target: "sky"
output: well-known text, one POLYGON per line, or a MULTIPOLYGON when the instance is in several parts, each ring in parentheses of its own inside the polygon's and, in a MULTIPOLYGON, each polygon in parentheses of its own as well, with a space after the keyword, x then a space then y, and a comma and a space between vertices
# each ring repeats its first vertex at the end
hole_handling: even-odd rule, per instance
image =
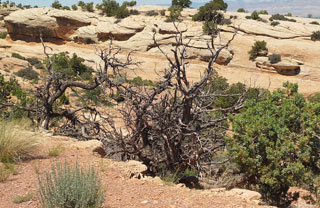
MULTIPOLYGON (((306 16, 309 14, 313 14, 314 17, 320 17, 320 0, 224 0, 229 4, 228 11, 234 11, 241 7, 242 7, 251 12, 254 10, 268 10, 270 14, 277 13, 286 13, 290 12, 295 16, 306 16)), ((31 5, 46 6, 50 6, 54 0, 12 0, 17 4, 21 3, 24 5, 31 5)), ((172 0, 136 0, 138 5, 152 4, 161 5, 170 5, 172 0)), ((73 4, 77 4, 78 0, 59 0, 62 5, 70 6, 73 4)), ((210 0, 192 0, 195 7, 199 7, 210 0)), ((92 2, 92 1, 96 4, 102 2, 102 0, 83 0, 85 2, 92 2)), ((121 3, 125 0, 116 0, 121 3)))

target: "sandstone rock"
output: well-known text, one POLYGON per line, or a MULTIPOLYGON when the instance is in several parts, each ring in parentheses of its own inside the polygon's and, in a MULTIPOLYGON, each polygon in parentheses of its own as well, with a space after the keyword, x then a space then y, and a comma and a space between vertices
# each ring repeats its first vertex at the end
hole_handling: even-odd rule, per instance
MULTIPOLYGON (((197 49, 193 48, 188 51, 192 53, 191 57, 195 57, 193 56, 200 58, 201 62, 202 61, 208 62, 210 59, 212 55, 208 49, 197 49)), ((231 61, 233 56, 227 49, 223 49, 219 54, 215 62, 218 64, 222 65, 226 65, 231 61)))
POLYGON ((95 26, 90 26, 92 25, 88 26, 87 26, 79 28, 73 36, 70 37, 76 42, 88 44, 93 43, 97 43, 99 42, 97 32, 97 27, 95 26))
POLYGON ((261 194, 257 192, 244 189, 241 189, 235 188, 231 190, 230 189, 229 193, 233 193, 232 194, 240 196, 242 198, 247 199, 245 200, 255 201, 259 201, 261 198, 261 194))
POLYGON ((125 163, 125 167, 127 170, 127 176, 130 178, 136 178, 140 179, 144 177, 144 173, 147 169, 147 167, 139 161, 131 160, 126 162, 125 163))
POLYGON ((56 32, 57 24, 56 19, 45 14, 51 9, 45 8, 37 8, 35 9, 22 10, 14 12, 9 15, 4 19, 8 32, 13 40, 14 40, 39 41, 40 33, 45 38, 50 40, 55 39, 59 39, 56 32))
POLYGON ((284 60, 278 63, 272 65, 279 74, 286 75, 296 75, 300 73, 300 65, 292 61, 288 60, 284 60))
POLYGON ((258 51, 258 56, 260 56, 264 57, 268 55, 268 51, 266 50, 262 50, 258 51))
POLYGON ((97 140, 90 140, 88 141, 80 141, 76 142, 73 146, 81 149, 85 149, 94 153, 96 153, 100 155, 102 157, 106 156, 105 147, 102 142, 101 142, 97 140))
POLYGON ((57 10, 49 8, 31 8, 33 9, 21 10, 14 12, 9 15, 4 19, 8 32, 13 40, 39 41, 40 33, 42 36, 45 40, 53 41, 62 40, 71 40, 70 36, 75 33, 75 32, 79 27, 86 26, 91 24, 89 17, 82 12, 61 10, 57 10))

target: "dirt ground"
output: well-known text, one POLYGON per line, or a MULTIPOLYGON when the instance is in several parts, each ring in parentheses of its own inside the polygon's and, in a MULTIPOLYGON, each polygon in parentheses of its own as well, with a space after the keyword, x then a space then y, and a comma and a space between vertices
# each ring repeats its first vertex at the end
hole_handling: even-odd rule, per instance
POLYGON ((17 174, 12 176, 6 181, 0 184, 0 208, 30 208, 39 207, 39 202, 37 198, 38 182, 38 175, 42 175, 46 172, 51 170, 51 166, 58 160, 62 163, 66 162, 73 166, 77 161, 80 166, 85 168, 93 165, 99 173, 106 193, 104 207, 113 208, 173 208, 186 208, 227 207, 242 208, 264 207, 258 205, 256 201, 249 201, 239 196, 229 194, 222 190, 191 190, 187 188, 176 185, 166 185, 158 178, 145 177, 141 179, 129 178, 128 173, 129 169, 127 163, 123 162, 119 162, 101 158, 89 151, 73 146, 77 142, 71 139, 60 137, 51 137, 43 136, 41 145, 36 155, 36 159, 19 163, 17 169, 17 174), (33 198, 26 202, 19 204, 13 203, 13 199, 17 196, 22 196, 33 193, 33 198), (63 150, 57 157, 48 156, 49 150, 58 146, 63 150))

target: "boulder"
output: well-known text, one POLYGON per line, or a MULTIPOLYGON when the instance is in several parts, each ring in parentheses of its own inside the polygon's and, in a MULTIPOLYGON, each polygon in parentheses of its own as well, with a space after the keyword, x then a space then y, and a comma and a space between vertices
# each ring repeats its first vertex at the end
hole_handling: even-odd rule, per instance
POLYGON ((249 201, 259 201, 261 198, 261 194, 257 192, 244 189, 235 188, 231 190, 230 189, 229 193, 239 196, 242 198, 243 198, 249 201))
POLYGON ((93 26, 89 25, 91 26, 87 26, 79 28, 78 29, 74 35, 70 37, 76 42, 88 44, 93 43, 98 43, 99 41, 97 33, 97 27, 95 26, 93 26))
MULTIPOLYGON (((190 49, 191 54, 190 58, 197 57, 202 61, 208 62, 210 59, 212 55, 210 51, 207 49, 200 49, 194 48, 190 49)), ((222 65, 226 65, 232 60, 233 56, 231 52, 226 49, 223 49, 219 54, 215 62, 218 64, 222 65)))
POLYGON ((258 57, 255 59, 256 65, 256 67, 267 70, 274 71, 275 71, 274 67, 272 67, 272 65, 269 60, 268 57, 258 57))
POLYGON ((103 143, 97 140, 91 140, 87 141, 82 141, 76 142, 73 146, 80 149, 85 149, 94 153, 96 153, 102 157, 106 156, 105 145, 104 147, 103 143))
POLYGON ((289 60, 284 60, 278 63, 272 65, 279 74, 292 76, 300 73, 300 64, 299 66, 296 62, 289 60))

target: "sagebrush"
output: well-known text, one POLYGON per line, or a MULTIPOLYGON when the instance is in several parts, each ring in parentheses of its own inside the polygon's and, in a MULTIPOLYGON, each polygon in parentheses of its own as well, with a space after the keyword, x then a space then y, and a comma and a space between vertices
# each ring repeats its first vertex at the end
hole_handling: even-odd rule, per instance
POLYGON ((66 162, 62 166, 58 161, 56 165, 52 165, 51 173, 46 173, 44 177, 39 176, 38 180, 39 182, 39 196, 41 205, 45 208, 76 208, 101 207, 105 199, 105 192, 102 187, 101 181, 93 167, 91 167, 87 170, 82 169, 78 164, 78 163, 73 167, 68 166, 66 162))

